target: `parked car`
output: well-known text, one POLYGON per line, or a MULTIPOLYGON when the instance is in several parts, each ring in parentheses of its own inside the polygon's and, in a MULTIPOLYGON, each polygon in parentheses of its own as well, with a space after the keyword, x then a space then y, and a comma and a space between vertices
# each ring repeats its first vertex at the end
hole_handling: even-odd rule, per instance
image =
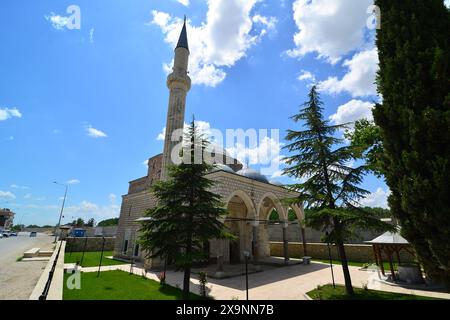
POLYGON ((12 237, 17 237, 17 233, 12 231, 12 232, 9 233, 9 236, 12 237))
POLYGON ((35 232, 30 232, 30 237, 36 237, 37 235, 37 233, 35 232))
POLYGON ((4 238, 8 238, 9 236, 9 232, 6 230, 5 230, 1 232, 4 238))
POLYGON ((0 239, 3 238, 3 234, 4 233, 0 232, 0 239))

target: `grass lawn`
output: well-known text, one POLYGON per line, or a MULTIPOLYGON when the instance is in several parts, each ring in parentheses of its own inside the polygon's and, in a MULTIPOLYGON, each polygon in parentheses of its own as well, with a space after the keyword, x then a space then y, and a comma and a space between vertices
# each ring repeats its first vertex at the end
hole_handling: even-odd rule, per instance
POLYGON ((439 300, 434 298, 404 294, 372 290, 367 290, 358 288, 354 288, 355 296, 350 296, 346 295, 344 286, 336 286, 335 290, 332 285, 325 285, 327 286, 322 286, 318 289, 313 290, 307 293, 312 299, 317 300, 439 300))
MULTIPOLYGON (((85 252, 83 260, 82 267, 94 267, 99 265, 101 255, 101 251, 99 252, 85 252)), ((64 263, 76 263, 77 261, 81 262, 82 252, 65 252, 64 263)), ((110 259, 106 258, 106 256, 112 256, 114 252, 110 251, 106 251, 103 253, 102 266, 126 264, 126 262, 110 259)))
MULTIPOLYGON (((63 299, 66 300, 182 300, 182 290, 167 285, 162 288, 158 282, 135 275, 130 275, 129 273, 121 271, 107 271, 99 273, 101 277, 97 278, 97 272, 81 273, 81 290, 70 290, 64 284, 63 299)), ((198 300, 203 299, 199 296, 191 293, 191 300, 198 300)), ((65 283, 70 274, 65 274, 65 283)))

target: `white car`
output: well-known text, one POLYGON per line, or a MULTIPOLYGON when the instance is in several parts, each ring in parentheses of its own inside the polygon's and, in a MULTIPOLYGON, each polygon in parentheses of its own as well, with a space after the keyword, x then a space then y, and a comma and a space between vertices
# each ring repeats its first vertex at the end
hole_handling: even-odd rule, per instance
POLYGON ((0 230, 0 239, 3 238, 3 234, 0 230))

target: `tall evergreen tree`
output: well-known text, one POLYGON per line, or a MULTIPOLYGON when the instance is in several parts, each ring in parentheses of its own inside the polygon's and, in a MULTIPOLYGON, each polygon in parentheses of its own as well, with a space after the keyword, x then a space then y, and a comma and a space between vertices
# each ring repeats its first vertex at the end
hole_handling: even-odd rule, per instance
POLYGON ((348 140, 358 153, 358 157, 366 161, 368 169, 378 177, 381 178, 383 174, 381 158, 383 154, 383 149, 381 133, 381 129, 373 122, 366 119, 356 120, 353 128, 346 129, 344 136, 348 140))
POLYGON ((373 229, 381 231, 392 229, 389 225, 383 222, 374 214, 358 207, 357 201, 369 192, 359 187, 367 168, 363 166, 353 168, 347 163, 355 158, 356 150, 351 146, 342 146, 342 139, 336 137, 337 131, 346 127, 346 125, 330 125, 328 121, 323 119, 323 107, 315 86, 309 92, 309 100, 304 104, 300 113, 292 117, 295 122, 304 121, 307 130, 301 131, 289 130, 286 139, 291 142, 286 147, 293 155, 286 158, 286 162, 289 167, 284 170, 286 174, 299 180, 306 179, 303 183, 295 184, 291 186, 302 194, 292 201, 296 203, 305 203, 310 210, 306 218, 306 222, 309 226, 329 232, 326 241, 336 244, 342 264, 347 294, 353 294, 353 290, 344 243, 353 236, 356 228, 360 230, 373 229))
POLYGON ((148 210, 147 215, 151 220, 143 223, 140 240, 144 249, 148 251, 150 257, 160 256, 164 258, 168 255, 174 255, 175 263, 184 270, 183 295, 185 299, 189 299, 191 269, 193 264, 205 260, 204 244, 211 239, 228 237, 225 231, 225 225, 218 219, 226 215, 226 211, 220 201, 220 196, 208 190, 214 185, 205 175, 213 168, 205 162, 203 155, 208 142, 204 136, 199 133, 193 120, 185 136, 182 154, 183 163, 169 168, 169 180, 158 182, 152 189, 158 201, 158 205, 152 209, 148 210))
POLYGON ((413 245, 429 277, 445 281, 450 287, 450 40, 450 14, 443 0, 410 0, 406 1, 376 0, 375 4, 380 7, 382 15, 381 28, 377 33, 377 44, 379 53, 380 67, 377 80, 378 90, 383 97, 383 103, 375 106, 374 115, 376 124, 381 128, 384 152, 382 159, 382 168, 391 192, 389 203, 392 213, 400 221, 403 236, 413 245))

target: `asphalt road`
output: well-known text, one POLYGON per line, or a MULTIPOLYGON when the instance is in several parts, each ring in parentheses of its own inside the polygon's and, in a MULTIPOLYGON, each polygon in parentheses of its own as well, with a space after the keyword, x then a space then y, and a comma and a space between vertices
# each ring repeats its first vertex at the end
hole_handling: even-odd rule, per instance
POLYGON ((26 251, 32 248, 37 247, 43 250, 52 250, 54 237, 39 233, 37 237, 29 237, 29 233, 24 232, 15 237, 4 238, 0 239, 0 300, 13 299, 25 300, 29 297, 48 261, 19 262, 15 261, 26 251))

